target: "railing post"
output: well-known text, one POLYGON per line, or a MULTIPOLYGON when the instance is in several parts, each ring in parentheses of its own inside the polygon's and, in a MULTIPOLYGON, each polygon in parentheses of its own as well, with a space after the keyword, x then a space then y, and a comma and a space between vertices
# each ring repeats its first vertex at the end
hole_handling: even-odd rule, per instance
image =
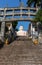
POLYGON ((12 18, 14 18, 14 10, 14 8, 12 12, 13 12, 12 14, 12 18))
POLYGON ((30 8, 28 8, 28 14, 29 12, 28 16, 30 19, 30 8))
POLYGON ((22 18, 22 7, 20 7, 20 18, 22 18))
POLYGON ((6 16, 6 14, 5 16, 6 12, 6 8, 4 8, 4 20, 6 16))

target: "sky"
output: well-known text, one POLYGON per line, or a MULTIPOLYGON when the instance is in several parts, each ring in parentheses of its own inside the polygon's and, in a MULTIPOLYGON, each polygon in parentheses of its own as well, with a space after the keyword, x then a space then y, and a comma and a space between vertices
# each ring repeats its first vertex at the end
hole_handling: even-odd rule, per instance
MULTIPOLYGON (((0 0, 0 8, 7 7, 18 7, 20 4, 19 0, 0 0)), ((20 29, 18 28, 22 25, 24 28, 24 30, 28 30, 28 27, 30 22, 28 21, 24 21, 26 22, 22 21, 20 22, 19 20, 18 23, 17 28, 20 29)), ((22 1, 24 6, 27 6, 27 3, 26 5, 27 0, 20 0, 22 1)))

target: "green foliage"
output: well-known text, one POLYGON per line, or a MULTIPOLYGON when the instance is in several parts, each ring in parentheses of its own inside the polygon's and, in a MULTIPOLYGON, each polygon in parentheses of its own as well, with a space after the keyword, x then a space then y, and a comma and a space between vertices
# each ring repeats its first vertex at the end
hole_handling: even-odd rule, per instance
POLYGON ((9 31, 8 30, 7 26, 5 26, 5 32, 9 31))
POLYGON ((42 9, 40 9, 37 13, 35 19, 34 17, 34 21, 41 22, 42 24, 42 9))
MULTIPOLYGON (((12 22, 12 25, 15 30, 16 28, 16 27, 18 23, 19 22, 16 21, 12 22)), ((8 30, 8 27, 6 25, 5 27, 5 32, 9 31, 8 30)))
POLYGON ((15 30, 16 28, 16 27, 18 23, 19 22, 16 21, 12 22, 12 25, 15 30))
POLYGON ((0 32, 1 30, 1 21, 0 23, 0 32))
MULTIPOLYGON (((41 22, 42 24, 42 9, 40 9, 37 13, 34 19, 33 18, 33 22, 41 22)), ((31 7, 33 3, 35 5, 32 7, 36 7, 36 5, 39 6, 41 1, 42 0, 28 0, 27 3, 27 5, 31 7)))
POLYGON ((28 7, 29 5, 30 7, 33 2, 33 0, 28 0, 27 3, 28 7))
POLYGON ((37 4, 37 6, 40 4, 41 0, 28 0, 27 3, 27 4, 30 8, 32 5, 33 3, 35 8, 37 4))

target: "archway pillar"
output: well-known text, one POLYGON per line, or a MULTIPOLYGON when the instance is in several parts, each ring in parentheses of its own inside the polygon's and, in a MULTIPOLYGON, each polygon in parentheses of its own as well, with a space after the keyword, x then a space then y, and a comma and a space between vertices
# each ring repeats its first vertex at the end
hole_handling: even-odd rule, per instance
POLYGON ((0 36, 1 34, 0 38, 2 41, 3 42, 4 42, 4 38, 5 30, 5 22, 2 22, 1 27, 1 32, 0 36))

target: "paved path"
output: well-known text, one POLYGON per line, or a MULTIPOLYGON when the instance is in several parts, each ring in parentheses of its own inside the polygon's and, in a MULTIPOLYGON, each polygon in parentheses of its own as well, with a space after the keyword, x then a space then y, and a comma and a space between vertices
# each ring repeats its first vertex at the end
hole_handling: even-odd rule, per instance
POLYGON ((26 40, 22 39, 24 40, 19 40, 15 41, 9 45, 3 45, 5 46, 1 49, 0 50, 0 65, 42 65, 42 44, 36 45, 38 46, 33 45, 32 41, 27 39, 28 40, 26 40))

